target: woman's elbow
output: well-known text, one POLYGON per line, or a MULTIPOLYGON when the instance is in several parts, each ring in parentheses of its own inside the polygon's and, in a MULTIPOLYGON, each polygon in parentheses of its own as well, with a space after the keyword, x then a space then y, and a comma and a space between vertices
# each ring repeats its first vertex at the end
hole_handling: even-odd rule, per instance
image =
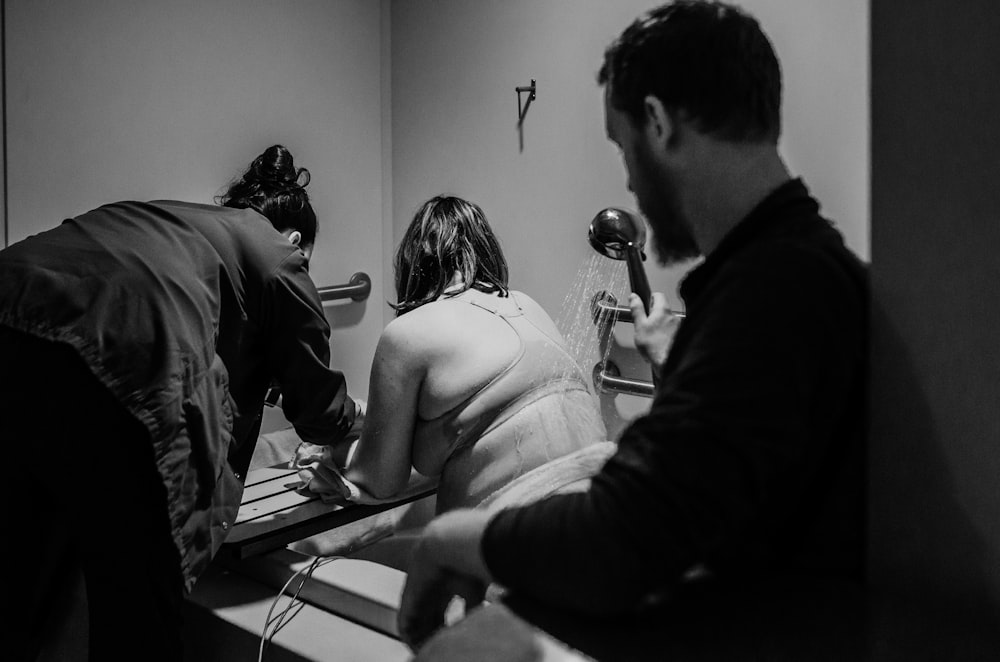
POLYGON ((379 472, 371 474, 349 468, 345 475, 346 479, 363 490, 369 495, 377 499, 388 499, 399 493, 406 486, 406 481, 395 476, 389 475, 385 472, 379 472))
POLYGON ((401 491, 401 487, 391 484, 379 485, 381 484, 373 484, 373 485, 365 487, 366 491, 373 497, 380 500, 392 498, 401 491))

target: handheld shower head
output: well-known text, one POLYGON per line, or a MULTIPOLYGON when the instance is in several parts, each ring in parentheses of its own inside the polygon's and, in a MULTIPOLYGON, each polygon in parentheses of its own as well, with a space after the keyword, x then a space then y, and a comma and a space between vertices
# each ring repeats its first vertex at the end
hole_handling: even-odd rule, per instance
POLYGON ((645 224, 631 212, 618 208, 610 207, 600 211, 592 220, 589 227, 588 236, 591 246, 598 252, 613 259, 620 260, 626 259, 625 252, 629 246, 636 246, 641 254, 644 247, 646 236, 645 224))
POLYGON ((627 262, 631 288, 642 300, 645 312, 648 314, 651 301, 651 294, 648 279, 642 266, 645 255, 643 251, 646 238, 646 231, 644 222, 632 213, 619 208, 610 207, 600 211, 590 223, 588 234, 590 244, 597 252, 610 258, 627 262))

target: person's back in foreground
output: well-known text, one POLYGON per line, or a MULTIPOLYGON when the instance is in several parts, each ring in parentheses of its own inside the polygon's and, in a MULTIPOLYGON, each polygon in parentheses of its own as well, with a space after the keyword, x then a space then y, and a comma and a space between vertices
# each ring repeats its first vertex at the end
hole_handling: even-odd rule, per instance
POLYGON ((309 172, 296 168, 287 149, 275 145, 259 156, 216 206, 173 201, 121 202, 103 206, 0 251, 0 407, 0 438, 33 444, 45 463, 43 486, 30 472, 18 472, 19 492, 32 495, 18 511, 19 529, 39 555, 37 580, 17 577, 30 604, 19 611, 15 657, 32 659, 60 616, 78 628, 89 621, 89 650, 94 659, 114 659, 141 650, 147 659, 180 659, 180 604, 224 540, 240 504, 242 477, 256 442, 265 391, 273 378, 283 386, 286 413, 304 439, 330 441, 347 434, 356 413, 342 374, 329 368, 329 327, 307 268, 316 232, 316 218, 304 189, 309 172), (86 583, 86 612, 69 613, 67 592, 80 574, 86 583))

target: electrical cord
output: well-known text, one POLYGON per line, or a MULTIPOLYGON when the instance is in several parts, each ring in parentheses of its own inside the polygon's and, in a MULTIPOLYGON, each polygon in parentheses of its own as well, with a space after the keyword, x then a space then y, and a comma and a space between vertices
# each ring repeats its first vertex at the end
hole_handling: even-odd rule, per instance
POLYGON ((288 580, 277 594, 268 611, 262 633, 258 656, 258 662, 263 662, 264 654, 272 638, 299 613, 306 603, 298 599, 299 593, 317 568, 325 564, 344 557, 337 556, 329 557, 315 557, 310 563, 294 573, 288 580), (282 596, 286 594, 289 586, 301 575, 301 580, 289 599, 289 603, 280 614, 272 619, 272 615, 282 596))
MULTIPOLYGON (((306 603, 298 600, 299 593, 317 568, 335 560, 349 558, 345 556, 333 555, 331 556, 317 556, 307 565, 295 572, 286 582, 276 596, 268 611, 262 632, 258 655, 258 662, 263 662, 264 654, 272 638, 299 613, 306 603), (289 599, 289 603, 276 617, 271 617, 282 596, 287 594, 289 586, 301 575, 301 580, 289 599)), ((413 533, 394 533, 393 536, 398 540, 418 540, 422 538, 422 531, 413 533)))

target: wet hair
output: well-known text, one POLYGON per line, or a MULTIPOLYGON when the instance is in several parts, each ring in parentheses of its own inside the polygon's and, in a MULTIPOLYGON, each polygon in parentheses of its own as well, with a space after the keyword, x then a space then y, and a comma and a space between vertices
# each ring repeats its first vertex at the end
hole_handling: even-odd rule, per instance
POLYGON ((659 99, 669 111, 679 111, 701 132, 731 142, 777 142, 780 132, 781 77, 780 66, 771 44, 755 19, 738 7, 721 2, 702 0, 679 0, 656 8, 635 20, 606 51, 597 83, 609 86, 611 105, 629 116, 634 124, 642 125, 644 97, 651 95, 659 99))
POLYGON ((250 208, 265 216, 278 231, 295 230, 301 233, 301 246, 314 245, 317 232, 317 220, 305 189, 310 180, 310 172, 304 168, 296 168, 290 151, 282 145, 273 145, 256 157, 242 176, 230 185, 225 193, 216 197, 216 202, 223 206, 242 209, 250 208))
POLYGON ((401 315, 442 296, 456 271, 462 274, 464 286, 449 294, 453 296, 472 288, 486 293, 499 292, 503 297, 508 295, 508 267, 499 243, 480 206, 457 197, 437 196, 424 203, 414 216, 397 250, 394 261, 397 304, 391 306, 401 315))

